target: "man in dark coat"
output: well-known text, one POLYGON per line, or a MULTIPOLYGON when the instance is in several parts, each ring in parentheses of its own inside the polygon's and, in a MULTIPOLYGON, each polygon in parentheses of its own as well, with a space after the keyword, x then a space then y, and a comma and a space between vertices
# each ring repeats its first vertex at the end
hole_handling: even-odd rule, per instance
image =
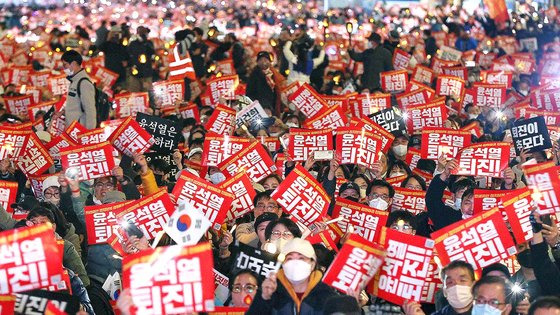
POLYGON ((381 72, 393 70, 392 59, 391 53, 385 48, 381 46, 381 36, 376 33, 372 33, 368 39, 372 46, 361 53, 356 53, 353 49, 349 50, 349 54, 352 59, 359 62, 363 62, 364 73, 363 73, 361 81, 363 89, 371 92, 380 89, 380 74, 381 72))
POLYGON ((279 89, 284 81, 283 77, 275 68, 271 67, 271 55, 265 51, 260 51, 257 56, 257 67, 255 67, 251 73, 247 83, 246 95, 253 101, 258 101, 264 108, 268 108, 277 114, 277 105, 279 104, 280 98, 279 89))

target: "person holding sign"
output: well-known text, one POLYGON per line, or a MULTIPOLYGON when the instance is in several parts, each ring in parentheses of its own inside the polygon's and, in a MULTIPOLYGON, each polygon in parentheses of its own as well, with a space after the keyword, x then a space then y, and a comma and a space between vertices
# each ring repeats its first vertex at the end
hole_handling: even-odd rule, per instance
POLYGON ((279 257, 285 257, 281 270, 276 274, 271 274, 263 282, 260 289, 246 314, 250 315, 255 314, 265 314, 278 313, 282 314, 293 313, 294 308, 297 314, 307 314, 320 312, 324 311, 325 301, 330 297, 336 295, 335 291, 321 281, 322 275, 321 271, 316 270, 317 260, 315 252, 311 244, 306 240, 295 238, 285 245, 279 257))

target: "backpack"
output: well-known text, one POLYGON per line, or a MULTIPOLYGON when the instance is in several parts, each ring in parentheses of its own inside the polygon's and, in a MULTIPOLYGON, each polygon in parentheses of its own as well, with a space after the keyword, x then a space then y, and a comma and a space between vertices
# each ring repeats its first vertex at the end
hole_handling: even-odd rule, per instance
POLYGON ((91 284, 86 289, 88 293, 93 309, 96 315, 114 315, 113 307, 111 305, 110 298, 106 291, 102 287, 100 283, 93 279, 90 279, 91 284))
MULTIPOLYGON (((97 116, 97 126, 99 126, 100 122, 105 121, 109 118, 109 113, 111 106, 111 104, 109 100, 109 96, 95 85, 90 79, 86 77, 87 78, 82 78, 78 81, 77 86, 77 91, 78 97, 81 97, 80 87, 83 80, 87 81, 94 85, 95 93, 95 104, 97 116)), ((82 113, 84 110, 82 105, 80 101, 80 103, 82 113)))

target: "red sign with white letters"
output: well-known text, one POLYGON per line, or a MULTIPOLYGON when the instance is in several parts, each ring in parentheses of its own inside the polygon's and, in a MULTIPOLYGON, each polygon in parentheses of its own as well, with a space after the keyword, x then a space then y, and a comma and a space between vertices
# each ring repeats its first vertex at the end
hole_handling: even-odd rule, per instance
POLYGON ((213 113, 208 120, 205 126, 207 131, 212 132, 223 135, 232 135, 235 129, 236 113, 235 109, 229 107, 221 104, 218 104, 214 109, 213 113))
POLYGON ((68 174, 75 173, 78 179, 82 181, 101 177, 110 176, 112 170, 115 166, 115 162, 112 154, 113 148, 107 141, 102 143, 83 146, 73 146, 61 149, 60 151, 61 157, 61 161, 63 168, 68 174))
POLYGON ((349 227, 353 227, 355 233, 370 242, 377 242, 380 235, 381 227, 385 226, 388 218, 389 212, 384 210, 375 209, 363 204, 340 198, 338 198, 333 209, 333 218, 343 217, 345 219, 336 223, 342 232, 348 232, 349 227))
POLYGON ((541 215, 548 214, 560 213, 560 203, 557 196, 560 195, 560 183, 558 173, 558 168, 552 161, 523 167, 524 172, 528 183, 528 187, 533 190, 533 195, 534 201, 538 207, 538 211, 541 215))
POLYGON ((530 221, 530 215, 533 210, 534 204, 532 196, 532 190, 525 186, 524 188, 518 189, 505 195, 501 199, 503 206, 508 218, 509 223, 515 239, 518 244, 525 243, 533 238, 533 234, 532 225, 530 221))
POLYGON ((391 211, 401 210, 405 210, 416 215, 422 212, 426 211, 425 196, 427 192, 420 190, 416 190, 398 187, 394 187, 395 192, 391 206, 391 211))
POLYGON ((478 176, 497 177, 502 177, 503 170, 508 166, 511 144, 504 142, 485 142, 481 143, 476 143, 461 150, 457 156, 457 159, 459 163, 459 169, 457 170, 456 175, 478 176))
POLYGON ((117 150, 126 155, 131 157, 135 154, 141 154, 147 151, 155 142, 152 136, 135 121, 133 117, 129 117, 122 122, 122 124, 109 136, 108 140, 117 150))
POLYGON ((149 97, 147 92, 137 92, 133 93, 123 93, 119 94, 114 97, 114 101, 116 105, 115 113, 118 118, 126 118, 129 116, 135 117, 137 112, 146 113, 149 106, 149 97))
POLYGON ((218 167, 223 174, 227 176, 233 176, 243 170, 253 182, 258 182, 277 170, 274 162, 264 147, 260 143, 255 141, 245 148, 219 163, 218 167))
POLYGON ((295 168, 290 172, 286 178, 277 188, 270 197, 275 200, 283 209, 283 211, 291 215, 293 221, 298 222, 305 226, 310 226, 314 223, 321 220, 326 213, 330 203, 330 198, 319 182, 304 169, 301 165, 297 164, 295 168))
POLYGON ((406 111, 408 115, 406 122, 409 133, 414 134, 420 134, 424 127, 443 127, 443 124, 446 119, 448 114, 444 99, 437 99, 427 104, 421 105, 409 106, 406 111))
POLYGON ((351 127, 337 128, 336 145, 336 153, 341 159, 340 164, 355 164, 364 166, 367 168, 372 168, 374 164, 380 159, 383 136, 366 130, 361 128, 351 127))
POLYGON ((250 178, 243 172, 240 172, 220 183, 220 188, 233 194, 235 198, 232 203, 232 206, 226 217, 226 221, 231 221, 244 215, 254 209, 253 199, 256 195, 256 191, 251 184, 250 178))
POLYGON ((294 92, 290 95, 288 99, 302 114, 308 118, 312 118, 329 108, 329 106, 321 96, 308 84, 304 83, 294 92))
POLYGON ((332 130, 330 129, 315 130, 309 129, 301 129, 291 128, 289 135, 288 153, 292 161, 306 161, 309 156, 315 151, 322 151, 333 150, 332 130))
POLYGON ((442 128, 431 128, 427 127, 422 130, 421 151, 421 158, 423 159, 438 160, 439 157, 443 155, 448 159, 454 158, 462 148, 471 145, 471 132, 464 130, 458 130, 442 128))

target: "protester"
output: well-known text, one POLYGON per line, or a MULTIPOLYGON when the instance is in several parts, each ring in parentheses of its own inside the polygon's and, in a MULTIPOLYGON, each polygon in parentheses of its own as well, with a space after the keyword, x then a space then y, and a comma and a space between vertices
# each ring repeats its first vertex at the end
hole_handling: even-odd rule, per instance
POLYGON ((93 129, 98 126, 95 102, 95 87, 82 65, 83 58, 76 50, 68 50, 61 57, 64 67, 64 71, 68 77, 68 80, 71 82, 68 88, 68 94, 64 114, 66 118, 66 128, 74 121, 79 121, 86 129, 93 129))
MULTIPOLYGON (((379 1, 373 7, 323 8, 316 2, 231 2, 93 1, 60 5, 50 1, 0 7, 0 258, 0 294, 11 295, 34 289, 51 294, 54 288, 72 287, 72 295, 65 293, 90 314, 113 314, 114 299, 121 313, 189 313, 224 312, 319 314, 536 314, 556 312, 556 299, 543 297, 560 295, 560 240, 558 226, 560 184, 555 167, 560 163, 559 122, 560 16, 557 9, 543 2, 519 3, 513 12, 500 3, 426 5, 411 3, 401 7, 379 1), (39 268, 38 281, 25 282, 23 269, 39 268), (27 255, 32 241, 37 254, 27 255)), ((16 307, 28 313, 46 313, 17 298, 16 307)))

